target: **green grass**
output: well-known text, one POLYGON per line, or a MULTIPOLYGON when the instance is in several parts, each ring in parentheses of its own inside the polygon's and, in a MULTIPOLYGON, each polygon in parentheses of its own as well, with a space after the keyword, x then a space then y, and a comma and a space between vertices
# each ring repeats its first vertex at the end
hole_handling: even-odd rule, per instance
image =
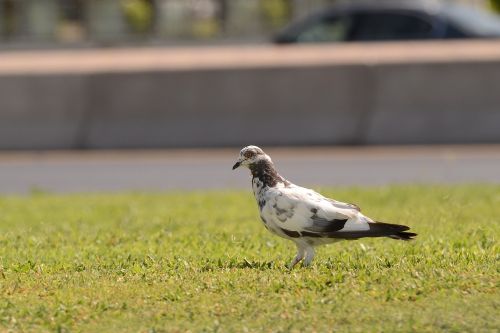
POLYGON ((320 248, 311 268, 299 268, 289 271, 285 267, 295 253, 294 244, 266 232, 259 220, 255 202, 250 191, 151 194, 147 193, 63 195, 35 194, 25 197, 0 197, 0 331, 39 332, 43 331, 96 332, 178 332, 190 331, 251 332, 500 332, 499 258, 500 208, 500 186, 404 186, 363 189, 322 189, 323 193, 360 205, 366 214, 379 220, 410 225, 419 235, 414 243, 385 239, 372 239, 338 243, 320 248))

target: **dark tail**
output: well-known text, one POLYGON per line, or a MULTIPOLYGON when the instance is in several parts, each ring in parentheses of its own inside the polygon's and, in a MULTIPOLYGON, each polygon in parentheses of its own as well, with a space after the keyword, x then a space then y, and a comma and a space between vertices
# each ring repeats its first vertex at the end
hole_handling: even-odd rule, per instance
POLYGON ((387 237, 398 240, 402 240, 407 241, 415 239, 413 237, 417 236, 417 234, 416 233, 408 232, 400 232, 398 233, 387 237))
POLYGON ((385 236, 393 239, 402 240, 408 241, 413 239, 418 234, 411 232, 406 231, 410 229, 408 226, 402 225, 393 224, 381 222, 370 223, 370 231, 379 235, 380 236, 385 236))
MULTIPOLYGON (((301 232, 302 236, 315 237, 324 237, 351 240, 367 237, 388 237, 393 239, 409 241, 418 234, 411 232, 406 232, 410 229, 408 226, 379 222, 370 222, 368 230, 356 231, 350 231, 346 232, 342 231, 320 232, 309 232, 305 231, 301 232)), ((295 237, 300 237, 299 232, 295 237)), ((288 236, 294 237, 290 235, 288 236)))

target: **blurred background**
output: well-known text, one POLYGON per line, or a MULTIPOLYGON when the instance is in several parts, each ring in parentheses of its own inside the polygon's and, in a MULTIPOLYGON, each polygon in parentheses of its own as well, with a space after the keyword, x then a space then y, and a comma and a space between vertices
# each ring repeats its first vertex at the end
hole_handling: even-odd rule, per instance
MULTIPOLYGON (((208 43, 229 42, 233 43, 264 42, 269 40, 271 36, 292 21, 302 18, 330 5, 341 2, 334 0, 0 0, 0 38, 3 47, 22 46, 30 47, 98 45, 165 44, 208 43)), ((448 0, 441 3, 452 5, 461 4, 468 6, 463 10, 499 11, 500 6, 498 0, 448 0)), ((363 1, 371 7, 383 7, 390 3, 394 4, 399 1, 363 1)), ((408 1, 400 0, 400 4, 405 2, 416 7, 421 1, 408 1)), ((424 1, 429 11, 436 1, 424 1)), ((345 4, 359 3, 361 1, 341 1, 345 4)))
POLYGON ((137 189, 218 188, 247 186, 247 179, 226 172, 240 148, 253 143, 271 149, 291 179, 309 185, 377 185, 398 182, 500 182, 500 0, 365 0, 349 1, 320 0, 0 0, 0 191, 21 193, 36 189, 55 191, 96 191, 137 189))

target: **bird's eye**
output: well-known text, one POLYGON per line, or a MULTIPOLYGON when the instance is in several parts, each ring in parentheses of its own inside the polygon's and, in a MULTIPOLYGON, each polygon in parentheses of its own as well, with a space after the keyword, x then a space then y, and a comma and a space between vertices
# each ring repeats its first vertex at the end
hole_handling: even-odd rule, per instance
POLYGON ((254 153, 251 151, 247 151, 244 153, 244 157, 246 158, 250 158, 254 156, 254 153))

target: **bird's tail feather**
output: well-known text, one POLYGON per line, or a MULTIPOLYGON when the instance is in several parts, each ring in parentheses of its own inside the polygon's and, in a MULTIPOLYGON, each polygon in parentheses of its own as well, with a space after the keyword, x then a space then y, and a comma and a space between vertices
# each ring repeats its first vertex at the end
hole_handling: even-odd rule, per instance
POLYGON ((398 240, 402 240, 407 241, 415 239, 413 237, 417 236, 417 234, 416 233, 408 232, 399 232, 399 233, 392 235, 387 236, 387 237, 398 240))
POLYGON ((413 239, 418 234, 411 232, 406 231, 410 229, 408 226, 381 222, 374 223, 370 223, 370 231, 373 231, 381 236, 385 236, 393 239, 402 240, 408 241, 413 239))
POLYGON ((393 239, 404 240, 410 240, 418 234, 411 232, 407 232, 410 228, 407 226, 387 223, 381 222, 370 222, 369 225, 369 230, 348 232, 336 232, 329 237, 337 238, 352 239, 357 239, 365 237, 388 237, 393 239))

